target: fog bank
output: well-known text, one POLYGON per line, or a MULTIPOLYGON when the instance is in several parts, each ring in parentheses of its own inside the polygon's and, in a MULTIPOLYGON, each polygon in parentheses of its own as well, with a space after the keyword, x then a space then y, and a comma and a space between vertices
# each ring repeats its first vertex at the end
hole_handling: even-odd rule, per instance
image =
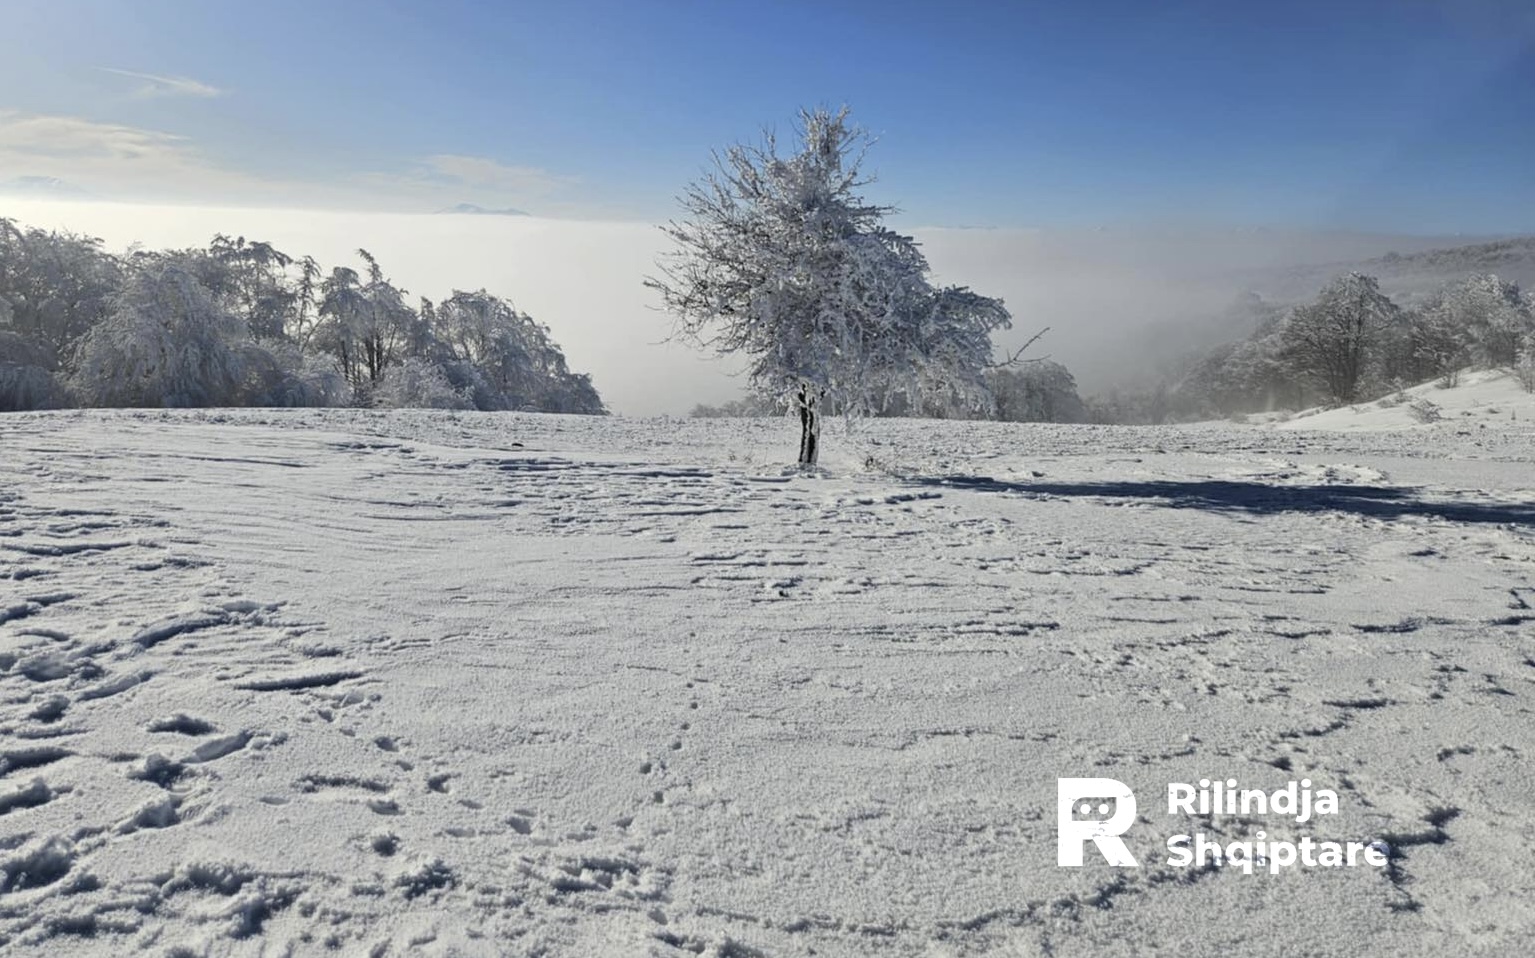
MULTIPOLYGON (((203 246, 217 233, 268 241, 291 256, 312 255, 324 266, 357 265, 359 246, 376 256, 389 276, 412 295, 440 300, 456 289, 489 289, 549 326, 575 371, 588 372, 611 410, 624 415, 685 414, 696 402, 718 403, 741 395, 745 380, 732 374, 740 365, 667 340, 671 322, 642 283, 669 242, 655 224, 541 219, 532 217, 409 214, 145 205, 0 198, 0 214, 21 224, 99 236, 114 250, 136 242, 151 248, 203 246)), ((1217 313, 1264 272, 1472 242, 1467 238, 1192 228, 1148 228, 1065 231, 951 229, 895 224, 921 240, 938 282, 964 285, 1005 300, 1014 317, 1014 329, 998 338, 999 347, 1016 346, 1042 326, 1053 330, 1035 350, 1071 367, 1085 392, 1144 377, 1144 350, 1137 343, 1156 325, 1217 313)))

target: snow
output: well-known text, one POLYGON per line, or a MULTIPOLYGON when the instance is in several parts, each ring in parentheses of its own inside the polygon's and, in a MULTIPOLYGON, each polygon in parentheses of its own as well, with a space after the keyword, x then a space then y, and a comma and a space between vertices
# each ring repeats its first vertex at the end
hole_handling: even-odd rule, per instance
POLYGON ((1502 429, 1521 420, 1535 420, 1535 394, 1525 390, 1513 373, 1499 369, 1469 370, 1461 371, 1454 385, 1446 386, 1437 381, 1422 384, 1375 401, 1330 409, 1316 408, 1299 412, 1288 418, 1269 416, 1251 417, 1256 421, 1266 420, 1283 429, 1366 431, 1416 429, 1426 424, 1423 417, 1414 413, 1413 404, 1425 401, 1435 406, 1441 419, 1458 423, 1461 429, 1502 429))
POLYGON ((828 430, 821 473, 790 473, 797 423, 785 420, 645 420, 441 412, 211 410, 24 413, 0 419, 0 943, 7 956, 78 954, 1015 955, 1297 955, 1517 953, 1535 927, 1532 699, 1535 695, 1535 417, 1458 417, 1401 430, 1344 432, 1329 424, 1378 413, 1322 412, 1282 431, 1241 426, 1131 428, 891 421, 828 430), (1217 816, 1194 823, 1216 837, 1386 841, 1392 867, 1268 872, 1170 868, 1156 852, 1171 827, 1154 799, 1169 784, 1209 777, 1272 790, 1302 776, 1339 794, 1339 814, 1305 825, 1217 816), (1056 778, 1112 776, 1142 795, 1133 869, 1056 866, 1056 778))

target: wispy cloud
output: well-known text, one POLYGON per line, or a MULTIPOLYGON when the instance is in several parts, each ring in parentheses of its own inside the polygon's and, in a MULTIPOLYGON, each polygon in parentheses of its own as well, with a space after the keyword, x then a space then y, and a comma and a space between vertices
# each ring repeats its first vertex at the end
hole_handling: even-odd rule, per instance
POLYGON ((491 158, 457 154, 434 154, 417 160, 396 171, 363 173, 351 178, 354 185, 398 206, 402 202, 422 207, 430 206, 438 208, 466 202, 488 206, 531 208, 540 213, 551 212, 551 206, 563 207, 560 197, 567 197, 577 179, 537 167, 508 165, 491 158))
POLYGON ((490 158, 453 154, 437 154, 424 158, 425 169, 435 178, 451 180, 471 187, 510 193, 545 193, 572 183, 571 178, 558 175, 536 167, 506 165, 490 158))
POLYGON ((272 192, 272 184, 240 171, 223 168, 206 158, 188 138, 172 133, 69 116, 32 114, 0 109, 0 169, 20 177, 54 177, 105 195, 157 196, 211 196, 272 192))
POLYGON ((0 155, 8 154, 51 159, 107 159, 131 162, 158 162, 176 157, 184 149, 184 137, 117 124, 97 122, 74 117, 39 115, 0 110, 0 155))
POLYGON ((275 159, 243 153, 240 158, 251 166, 226 161, 203 149, 198 141, 182 134, 75 116, 34 114, 0 108, 0 178, 9 184, 55 179, 100 196, 115 199, 269 205, 301 204, 333 208, 409 211, 430 211, 466 202, 491 207, 529 208, 541 213, 580 213, 568 203, 573 178, 533 167, 510 166, 485 157, 439 154, 412 161, 391 172, 344 173, 322 179, 296 180, 253 165, 275 159))
POLYGON ((221 96, 225 91, 213 86, 191 78, 178 76, 165 76, 113 68, 101 67, 99 71, 139 81, 133 93, 133 97, 147 99, 169 97, 211 98, 221 96))

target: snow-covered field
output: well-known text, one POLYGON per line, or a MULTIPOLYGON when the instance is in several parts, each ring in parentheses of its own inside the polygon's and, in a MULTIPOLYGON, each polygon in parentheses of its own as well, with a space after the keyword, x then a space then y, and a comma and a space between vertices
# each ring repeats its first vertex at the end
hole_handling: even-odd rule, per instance
POLYGON ((1535 581, 1535 418, 1382 432, 1296 432, 1252 427, 1130 428, 893 422, 827 430, 824 475, 785 474, 796 440, 788 422, 258 411, 58 413, 0 417, 0 951, 8 955, 112 954, 907 955, 1415 955, 1527 953, 1535 930, 1535 581), (1167 866, 1163 840, 1193 827, 1221 837, 1387 841, 1391 866, 1260 871, 1167 866), (1125 838, 1141 868, 1057 867, 1056 778, 1113 777, 1136 789, 1141 819, 1125 838), (1165 787, 1206 777, 1271 789, 1302 778, 1339 793, 1339 811, 1301 825, 1283 817, 1168 818, 1165 787))

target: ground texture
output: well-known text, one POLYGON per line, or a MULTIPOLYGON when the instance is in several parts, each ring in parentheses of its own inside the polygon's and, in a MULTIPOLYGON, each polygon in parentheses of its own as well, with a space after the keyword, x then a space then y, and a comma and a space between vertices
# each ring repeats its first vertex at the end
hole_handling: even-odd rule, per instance
POLYGON ((911 955, 1417 955, 1522 953, 1535 926, 1535 472, 1535 424, 1447 421, 1404 431, 1340 434, 1250 426, 1128 429, 894 422, 828 430, 822 475, 785 474, 796 436, 785 421, 640 421, 471 413, 63 412, 0 418, 0 950, 9 955, 124 954, 911 955), (1167 866, 1164 840, 1190 828, 1221 836, 1387 841, 1391 866, 1261 873, 1167 866), (1141 820, 1126 838, 1142 867, 1056 866, 1056 778, 1115 777, 1137 790, 1141 820), (1339 813, 1300 825, 1281 817, 1168 817, 1166 784, 1214 777, 1270 789, 1304 777, 1339 794, 1339 813))

